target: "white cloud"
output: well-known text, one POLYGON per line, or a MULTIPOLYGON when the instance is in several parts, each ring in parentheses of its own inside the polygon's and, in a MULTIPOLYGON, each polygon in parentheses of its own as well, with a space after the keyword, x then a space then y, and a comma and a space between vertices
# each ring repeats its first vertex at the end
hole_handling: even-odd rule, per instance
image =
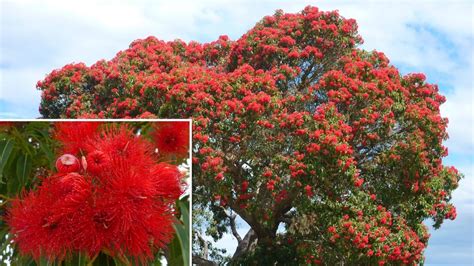
MULTIPOLYGON (((472 158, 466 158, 455 160, 456 158, 451 160, 458 162, 457 168, 466 176, 460 181, 459 188, 454 191, 452 201, 456 207, 458 216, 454 221, 446 220, 439 230, 431 230, 431 236, 428 243, 428 247, 425 253, 426 259, 426 265, 472 265, 474 262, 473 253, 474 255, 474 197, 474 167, 472 158)), ((427 225, 432 224, 428 220, 427 225)))
POLYGON ((458 170, 464 175, 464 178, 460 181, 458 189, 455 190, 452 195, 453 199, 453 202, 457 208, 458 213, 467 213, 471 215, 471 219, 473 219, 472 215, 474 214, 474 197, 473 199, 474 191, 474 161, 471 157, 471 160, 467 160, 467 163, 457 166, 458 170))
POLYGON ((448 148, 450 153, 458 153, 468 155, 473 153, 474 147, 474 113, 472 104, 474 103, 474 95, 470 86, 465 88, 458 88, 452 92, 446 95, 447 101, 442 107, 441 111, 443 116, 447 116, 449 120, 448 129, 449 138, 445 144, 448 148))
MULTIPOLYGON (((39 106, 40 92, 35 89, 36 83, 38 79, 38 73, 42 71, 50 71, 45 69, 38 69, 22 68, 14 69, 8 68, 10 69, 2 69, 0 74, 4 77, 1 84, 0 99, 6 99, 12 102, 19 103, 23 103, 29 106, 34 105, 39 106), (19 90, 16 88, 23 88, 25 87, 30 88, 26 94, 24 90, 19 90), (33 81, 33 84, 30 83, 33 81)), ((42 73, 40 77, 41 79, 44 75, 42 73)))

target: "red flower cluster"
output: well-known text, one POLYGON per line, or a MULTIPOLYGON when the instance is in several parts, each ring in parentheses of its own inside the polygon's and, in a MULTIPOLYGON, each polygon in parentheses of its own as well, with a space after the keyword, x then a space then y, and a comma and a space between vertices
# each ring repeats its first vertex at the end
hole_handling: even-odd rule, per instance
POLYGON ((164 163, 157 163, 153 153, 153 145, 140 136, 135 135, 129 127, 123 125, 119 127, 99 127, 99 123, 85 122, 59 122, 56 127, 55 136, 63 146, 63 150, 73 153, 60 156, 56 162, 57 173, 43 179, 41 184, 37 189, 26 194, 20 199, 15 200, 9 210, 8 221, 15 242, 23 254, 30 254, 36 259, 42 256, 52 259, 61 260, 73 252, 84 252, 92 258, 102 250, 106 250, 114 256, 129 256, 144 264, 147 259, 152 259, 156 250, 163 247, 171 240, 173 232, 174 204, 182 193, 181 174, 176 166, 164 163))
MULTIPOLYGON (((361 192, 357 192, 341 205, 343 213, 336 214, 341 209, 330 209, 330 212, 334 211, 333 223, 325 228, 325 232, 328 242, 315 241, 315 246, 309 246, 301 240, 297 240, 299 252, 303 253, 307 263, 319 265, 327 261, 334 261, 333 249, 337 249, 340 253, 347 253, 352 254, 357 265, 377 265, 392 264, 413 265, 417 262, 423 260, 423 251, 426 247, 429 234, 426 226, 421 222, 415 226, 410 226, 404 218, 395 216, 383 206, 368 203, 373 200, 371 195, 361 192)), ((317 219, 310 225, 318 227, 324 223, 317 219)), ((307 232, 301 231, 298 239, 306 237, 307 232)), ((315 213, 315 217, 319 216, 315 213)), ((294 230, 298 230, 297 226, 294 230)))

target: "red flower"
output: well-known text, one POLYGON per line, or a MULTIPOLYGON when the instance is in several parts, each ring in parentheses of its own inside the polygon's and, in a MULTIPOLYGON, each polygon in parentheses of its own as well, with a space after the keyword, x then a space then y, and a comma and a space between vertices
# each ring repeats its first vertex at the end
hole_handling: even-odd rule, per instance
POLYGON ((87 171, 92 174, 97 174, 102 170, 109 166, 109 159, 107 155, 101 151, 96 150, 90 153, 86 156, 87 167, 87 171))
POLYGON ((17 199, 13 201, 8 216, 7 221, 10 227, 11 234, 15 236, 15 241, 23 254, 29 254, 33 256, 33 258, 38 259, 42 253, 41 250, 43 249, 45 254, 54 257, 63 257, 65 256, 64 252, 61 252, 61 245, 53 246, 54 243, 58 243, 57 234, 58 223, 46 207, 52 202, 44 197, 40 198, 36 192, 30 192, 21 200, 17 199))
POLYGON ((354 182, 354 186, 359 187, 363 184, 364 180, 365 179, 359 178, 355 178, 354 182))
POLYGON ((242 192, 246 192, 248 188, 249 183, 247 182, 249 181, 243 181, 241 185, 241 188, 242 192))
POLYGON ((314 195, 312 191, 312 187, 310 185, 306 185, 304 189, 305 189, 306 194, 308 197, 312 197, 314 195))
POLYGON ((215 180, 220 181, 222 181, 224 178, 224 176, 222 172, 218 173, 215 177, 215 180))
POLYGON ((57 175, 45 179, 37 191, 30 192, 22 199, 16 199, 9 210, 7 221, 11 229, 11 233, 15 236, 15 241, 19 246, 21 252, 25 254, 31 254, 36 260, 40 256, 62 259, 72 250, 74 235, 71 234, 71 228, 68 224, 70 215, 78 212, 79 208, 90 195, 90 183, 83 177, 76 173, 70 173, 66 175, 57 175))
POLYGON ((163 122, 157 123, 153 136, 157 147, 160 154, 165 156, 168 155, 173 155, 178 157, 183 158, 188 156, 189 146, 189 122, 163 122))
POLYGON ((273 180, 269 180, 266 185, 266 186, 268 190, 273 191, 275 188, 275 181, 273 180))
POLYGON ((328 232, 332 233, 333 235, 336 231, 336 228, 334 226, 330 226, 329 228, 328 226, 328 232))
POLYGON ((179 171, 176 166, 165 163, 161 163, 154 166, 151 170, 152 181, 155 188, 155 193, 161 197, 170 199, 175 200, 182 194, 183 190, 180 184, 181 179, 182 175, 179 171))
MULTIPOLYGON (((109 128, 102 133, 100 137, 89 143, 89 149, 93 149, 88 155, 89 160, 93 164, 92 159, 96 159, 98 165, 105 166, 106 162, 111 168, 118 167, 122 167, 123 164, 134 169, 148 168, 155 163, 153 156, 152 158, 153 150, 152 144, 137 136, 133 133, 132 129, 125 125, 121 125, 120 127, 109 128)), ((97 177, 103 181, 108 180, 112 177, 106 173, 108 171, 101 171, 97 173, 97 177)), ((92 166, 92 172, 94 172, 94 166, 92 166)), ((88 166, 89 171, 91 166, 88 166)))
POLYGON ((60 141, 63 146, 61 151, 64 153, 68 153, 76 155, 81 150, 85 148, 87 143, 87 140, 95 136, 98 128, 102 124, 99 122, 58 122, 54 125, 56 126, 54 137, 56 140, 60 141))

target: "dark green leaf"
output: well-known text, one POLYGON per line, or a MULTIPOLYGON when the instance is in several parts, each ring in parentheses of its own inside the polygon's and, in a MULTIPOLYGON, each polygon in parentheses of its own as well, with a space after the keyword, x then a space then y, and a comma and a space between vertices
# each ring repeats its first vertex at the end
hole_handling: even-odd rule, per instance
POLYGON ((168 265, 186 265, 188 264, 184 264, 183 253, 183 251, 180 242, 177 235, 176 234, 174 238, 172 241, 168 246, 168 250, 167 259, 168 265))
POLYGON ((0 183, 4 182, 3 181, 3 170, 7 162, 13 148, 13 144, 11 139, 7 139, 0 142, 0 183))
POLYGON ((189 203, 188 198, 181 199, 183 200, 178 201, 177 206, 181 215, 180 220, 176 221, 174 225, 175 230, 176 234, 172 242, 169 244, 168 249, 167 259, 169 265, 189 265, 190 261, 189 246, 190 221, 189 220, 189 203))
POLYGON ((21 155, 19 151, 15 148, 14 148, 11 153, 9 157, 10 157, 5 166, 3 170, 5 178, 6 176, 7 178, 7 195, 8 195, 12 196, 17 194, 22 188, 19 177, 18 179, 17 176, 17 157, 18 159, 21 155))
POLYGON ((25 186, 26 183, 31 172, 32 166, 32 161, 30 156, 26 154, 23 154, 18 157, 16 167, 16 177, 19 179, 21 186, 25 186))
POLYGON ((93 265, 102 266, 110 266, 119 265, 123 265, 123 263, 118 265, 116 259, 105 254, 101 252, 95 260, 93 264, 93 265))
POLYGON ((185 202, 181 201, 180 200, 179 205, 181 214, 181 218, 183 221, 183 223, 175 223, 174 227, 176 232, 177 238, 178 238, 181 249, 181 254, 184 265, 189 265, 190 261, 190 256, 189 252, 190 248, 189 243, 190 238, 189 233, 190 235, 189 218, 189 204, 186 200, 185 202))

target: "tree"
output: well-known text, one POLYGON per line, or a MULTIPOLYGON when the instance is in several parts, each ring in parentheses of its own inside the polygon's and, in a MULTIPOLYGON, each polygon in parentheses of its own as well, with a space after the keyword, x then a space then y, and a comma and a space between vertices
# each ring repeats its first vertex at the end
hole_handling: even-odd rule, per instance
POLYGON ((461 176, 455 168, 443 166, 442 159, 448 152, 441 142, 446 139, 447 119, 440 117, 439 107, 446 99, 439 94, 437 85, 427 83, 424 74, 401 75, 382 52, 368 52, 357 47, 362 41, 355 20, 342 18, 337 11, 323 12, 314 7, 307 7, 297 14, 288 14, 278 11, 272 16, 265 17, 237 41, 231 41, 225 35, 210 43, 174 41, 165 42, 152 37, 134 41, 127 50, 120 52, 110 61, 100 61, 90 67, 74 63, 52 72, 37 86, 43 92, 40 112, 45 117, 142 117, 193 118, 193 206, 205 219, 196 219, 193 236, 195 262, 212 263, 212 259, 222 259, 200 234, 206 232, 217 240, 226 232, 232 233, 238 241, 238 247, 230 261, 235 264, 328 264, 339 263, 362 264, 383 263, 410 264, 422 262, 429 235, 423 221, 431 216, 437 229, 445 219, 455 219, 455 208, 448 202, 461 176), (239 236, 234 226, 237 215, 252 227, 245 236, 239 236), (280 225, 286 226, 282 233, 276 233, 280 225))
POLYGON ((189 233, 188 196, 183 195, 183 178, 187 176, 177 166, 184 166, 189 153, 189 122, 144 122, 136 123, 120 122, 46 122, 35 122, 1 122, 0 130, 0 263, 7 265, 99 265, 149 265, 159 265, 163 257, 172 265, 189 265, 189 233), (167 135, 171 128, 175 132, 173 141, 167 135))

